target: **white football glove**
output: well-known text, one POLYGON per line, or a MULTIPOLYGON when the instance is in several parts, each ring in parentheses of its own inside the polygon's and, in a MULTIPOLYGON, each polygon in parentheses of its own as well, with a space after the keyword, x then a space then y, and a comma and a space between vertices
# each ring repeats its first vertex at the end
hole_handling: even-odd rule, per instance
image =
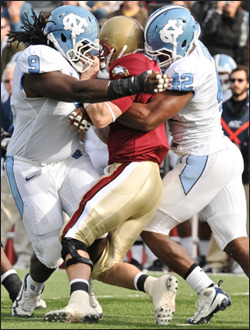
POLYGON ((74 111, 70 114, 69 118, 72 122, 73 120, 73 126, 77 128, 79 130, 84 131, 82 132, 87 132, 89 128, 90 128, 92 124, 86 120, 82 118, 82 116, 74 111))

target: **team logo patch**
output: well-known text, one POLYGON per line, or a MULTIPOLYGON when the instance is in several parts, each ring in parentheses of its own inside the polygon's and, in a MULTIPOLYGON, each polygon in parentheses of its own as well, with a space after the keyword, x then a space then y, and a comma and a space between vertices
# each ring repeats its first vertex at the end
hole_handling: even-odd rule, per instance
POLYGON ((124 76, 128 76, 129 74, 129 73, 128 69, 122 66, 115 66, 112 71, 112 77, 114 77, 118 75, 124 76))
POLYGON ((160 39, 165 43, 170 43, 174 46, 177 46, 177 42, 176 41, 179 36, 184 33, 182 26, 182 25, 177 26, 177 20, 170 19, 168 23, 168 24, 165 25, 162 30, 161 29, 159 33, 160 35, 160 39))
POLYGON ((63 18, 64 29, 74 31, 76 35, 80 35, 80 34, 85 32, 84 27, 88 27, 88 23, 86 19, 72 13, 70 13, 63 18))

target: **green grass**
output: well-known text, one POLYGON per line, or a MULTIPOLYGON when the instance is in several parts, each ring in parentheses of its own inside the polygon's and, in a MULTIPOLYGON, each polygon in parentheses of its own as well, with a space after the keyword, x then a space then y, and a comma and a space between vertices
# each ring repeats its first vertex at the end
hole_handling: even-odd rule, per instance
MULTIPOLYGON (((191 325, 185 324, 185 319, 193 315, 196 310, 195 303, 197 299, 197 295, 185 282, 182 278, 176 276, 179 280, 179 288, 176 300, 176 313, 173 320, 169 326, 156 326, 154 323, 154 309, 151 299, 144 293, 137 291, 129 290, 104 284, 94 280, 94 288, 104 311, 104 317, 100 320, 98 324, 76 324, 48 323, 43 321, 43 315, 48 311, 61 308, 66 306, 69 298, 69 287, 66 272, 61 270, 55 272, 46 284, 45 290, 42 297, 47 303, 47 310, 35 311, 34 316, 28 319, 12 317, 10 315, 11 302, 7 292, 3 286, 1 292, 1 329, 249 329, 249 284, 247 276, 228 275, 224 274, 220 276, 211 275, 210 277, 217 283, 220 279, 224 280, 222 287, 231 297, 233 305, 222 312, 218 312, 212 319, 210 324, 206 325, 191 325)), ((26 271, 18 271, 19 276, 23 279, 26 271)))

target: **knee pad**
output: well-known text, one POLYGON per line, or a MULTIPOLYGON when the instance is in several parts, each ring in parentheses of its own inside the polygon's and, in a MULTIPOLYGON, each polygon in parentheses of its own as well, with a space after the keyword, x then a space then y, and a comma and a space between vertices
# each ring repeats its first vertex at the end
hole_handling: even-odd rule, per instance
POLYGON ((81 257, 77 251, 78 250, 82 250, 87 252, 87 248, 85 244, 81 241, 70 238, 66 238, 64 237, 62 241, 62 248, 61 255, 64 260, 65 260, 66 255, 69 253, 72 257, 72 258, 65 261, 65 267, 67 268, 72 265, 78 263, 83 263, 88 265, 91 267, 91 271, 93 268, 93 264, 91 260, 87 258, 81 257))

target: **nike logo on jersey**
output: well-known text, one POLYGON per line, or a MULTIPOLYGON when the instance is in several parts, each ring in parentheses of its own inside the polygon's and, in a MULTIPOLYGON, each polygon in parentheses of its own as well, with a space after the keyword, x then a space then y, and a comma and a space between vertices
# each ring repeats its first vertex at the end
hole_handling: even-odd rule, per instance
POLYGON ((28 181, 35 177, 36 177, 36 173, 35 175, 29 176, 26 177, 26 181, 28 181))

